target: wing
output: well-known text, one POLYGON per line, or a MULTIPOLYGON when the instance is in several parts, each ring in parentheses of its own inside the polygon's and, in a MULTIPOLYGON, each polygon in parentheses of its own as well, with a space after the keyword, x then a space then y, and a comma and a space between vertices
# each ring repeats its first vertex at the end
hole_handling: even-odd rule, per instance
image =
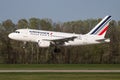
POLYGON ((50 42, 56 45, 63 45, 65 42, 72 41, 76 38, 78 37, 74 36, 72 37, 67 37, 58 39, 48 40, 50 39, 45 39, 43 40, 50 41, 52 41, 50 42))

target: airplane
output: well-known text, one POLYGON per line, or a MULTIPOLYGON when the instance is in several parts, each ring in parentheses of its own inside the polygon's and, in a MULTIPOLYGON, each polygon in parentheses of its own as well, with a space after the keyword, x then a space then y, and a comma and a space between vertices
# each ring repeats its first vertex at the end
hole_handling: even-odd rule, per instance
POLYGON ((7 36, 11 39, 25 42, 34 42, 38 43, 39 47, 44 47, 42 48, 54 46, 55 47, 54 51, 59 51, 58 46, 73 46, 84 45, 97 44, 101 43, 110 42, 110 39, 105 38, 105 35, 108 29, 109 24, 111 20, 111 16, 108 15, 104 17, 91 31, 86 34, 82 34, 68 33, 61 32, 49 31, 42 30, 30 29, 19 29, 14 32, 11 33, 7 36))

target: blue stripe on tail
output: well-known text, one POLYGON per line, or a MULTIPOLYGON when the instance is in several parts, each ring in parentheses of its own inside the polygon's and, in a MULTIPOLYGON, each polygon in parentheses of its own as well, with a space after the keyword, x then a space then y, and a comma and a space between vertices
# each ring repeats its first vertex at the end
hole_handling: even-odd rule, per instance
POLYGON ((106 24, 106 21, 112 16, 108 16, 106 20, 101 23, 91 34, 95 34, 99 29, 99 27, 100 29, 105 22, 106 24))

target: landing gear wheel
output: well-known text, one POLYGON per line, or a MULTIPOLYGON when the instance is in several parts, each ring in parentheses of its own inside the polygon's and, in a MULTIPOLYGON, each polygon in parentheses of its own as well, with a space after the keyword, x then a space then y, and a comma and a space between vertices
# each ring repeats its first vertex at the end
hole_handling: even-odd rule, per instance
POLYGON ((60 53, 61 51, 61 49, 56 47, 54 50, 55 53, 60 53))

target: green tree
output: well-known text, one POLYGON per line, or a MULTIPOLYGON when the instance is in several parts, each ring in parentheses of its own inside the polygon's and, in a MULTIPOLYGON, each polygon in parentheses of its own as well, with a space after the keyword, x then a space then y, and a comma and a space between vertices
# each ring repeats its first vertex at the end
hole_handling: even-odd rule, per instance
POLYGON ((51 19, 41 19, 40 21, 41 29, 44 30, 53 30, 52 21, 51 19))
POLYGON ((36 18, 30 18, 29 21, 29 25, 31 29, 41 29, 40 19, 36 18))
POLYGON ((29 28, 29 24, 27 20, 25 19, 20 19, 17 24, 17 28, 19 29, 24 28, 29 28))

